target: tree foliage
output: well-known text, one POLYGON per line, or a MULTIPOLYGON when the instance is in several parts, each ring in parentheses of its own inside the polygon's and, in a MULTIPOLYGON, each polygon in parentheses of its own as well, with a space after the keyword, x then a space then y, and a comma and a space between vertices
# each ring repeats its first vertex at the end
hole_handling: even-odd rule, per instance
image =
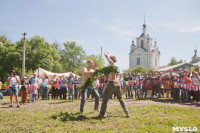
POLYGON ((175 57, 171 57, 170 62, 169 61, 168 66, 170 66, 178 64, 183 63, 182 59, 181 58, 178 62, 177 59, 175 57))
POLYGON ((97 70, 98 69, 102 69, 101 68, 105 67, 105 62, 102 57, 101 55, 89 55, 86 57, 86 61, 89 60, 93 60, 93 62, 98 64, 97 70))
POLYGON ((78 46, 75 41, 70 41, 72 42, 67 42, 63 44, 65 49, 61 50, 61 62, 64 68, 62 68, 66 71, 74 72, 77 69, 81 69, 83 66, 83 62, 86 56, 86 54, 82 47, 83 46, 78 46))
MULTIPOLYGON (((39 36, 34 36, 34 37, 28 40, 26 40, 26 66, 25 64, 26 70, 30 70, 34 71, 39 67, 49 70, 54 70, 55 72, 59 72, 59 69, 61 69, 61 65, 60 65, 59 61, 61 58, 59 53, 57 49, 53 48, 53 46, 47 42, 46 43, 45 39, 39 36)), ((18 52, 22 55, 23 51, 23 39, 22 39, 18 42, 17 43, 17 48, 18 52)), ((20 58, 20 62, 22 62, 22 58, 20 58)))
MULTIPOLYGON (((92 59, 95 63, 98 63, 98 68, 101 68, 105 66, 105 62, 104 61, 100 55, 91 55, 87 56, 82 46, 77 45, 75 41, 67 42, 63 43, 62 45, 55 41, 52 45, 43 38, 38 35, 37 35, 30 38, 26 39, 26 51, 25 55, 26 57, 25 72, 31 75, 34 71, 40 67, 49 71, 60 73, 61 72, 73 72, 79 75, 83 74, 82 73, 82 69, 86 66, 86 60, 92 59)), ((9 41, 7 37, 3 35, 0 35, 0 62, 1 60, 0 67, 0 77, 3 82, 6 82, 11 70, 15 69, 17 74, 21 77, 22 65, 22 61, 23 47, 24 41, 25 40, 21 39, 15 43, 9 41)))
POLYGON ((138 73, 142 74, 143 75, 146 73, 144 72, 148 72, 149 73, 151 69, 149 69, 145 67, 141 66, 138 66, 134 68, 130 68, 126 70, 123 70, 124 73, 129 72, 133 73, 133 72, 137 74, 138 73))
POLYGON ((17 71, 15 72, 20 72, 21 69, 18 67, 19 63, 19 59, 21 58, 21 54, 17 51, 16 50, 16 44, 9 41, 6 36, 0 36, 0 62, 1 60, 0 67, 0 76, 3 82, 4 81, 5 81, 10 73, 11 70, 14 69, 17 71))

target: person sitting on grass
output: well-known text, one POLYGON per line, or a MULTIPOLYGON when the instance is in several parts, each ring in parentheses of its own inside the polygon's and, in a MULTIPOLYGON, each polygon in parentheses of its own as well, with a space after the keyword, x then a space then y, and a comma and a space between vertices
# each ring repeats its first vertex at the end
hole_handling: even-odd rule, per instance
POLYGON ((17 88, 19 81, 20 83, 20 79, 19 76, 16 75, 15 70, 13 70, 11 71, 11 75, 12 76, 8 77, 8 81, 7 81, 9 84, 10 100, 11 104, 10 107, 13 107, 13 93, 15 95, 17 106, 17 108, 20 108, 18 97, 18 86, 17 88))

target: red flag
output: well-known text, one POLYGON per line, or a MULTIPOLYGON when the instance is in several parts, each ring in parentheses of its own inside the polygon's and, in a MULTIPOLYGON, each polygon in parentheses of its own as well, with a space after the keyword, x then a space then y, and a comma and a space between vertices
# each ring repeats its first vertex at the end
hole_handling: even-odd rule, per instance
POLYGON ((57 87, 57 85, 54 85, 55 90, 57 87))
POLYGON ((9 85, 6 85, 6 89, 8 90, 9 85))

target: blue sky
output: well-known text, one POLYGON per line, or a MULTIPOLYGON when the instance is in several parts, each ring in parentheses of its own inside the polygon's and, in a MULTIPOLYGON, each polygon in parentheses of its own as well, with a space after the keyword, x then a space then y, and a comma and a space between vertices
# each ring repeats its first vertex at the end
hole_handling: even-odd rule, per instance
POLYGON ((174 56, 178 59, 190 61, 194 53, 195 43, 200 56, 200 0, 129 0, 0 0, 0 34, 6 34, 11 41, 15 42, 21 39, 22 35, 21 35, 24 31, 28 33, 28 39, 35 35, 39 35, 45 38, 48 42, 52 43, 56 41, 61 44, 66 41, 77 41, 78 45, 82 45, 87 54, 100 54, 101 45, 103 49, 107 48, 110 52, 109 53, 116 56, 118 60, 117 64, 121 70, 129 68, 129 58, 128 54, 130 50, 131 41, 142 33, 142 26, 145 14, 146 18, 147 32, 152 38, 156 39, 161 52, 161 65, 165 65, 169 62, 170 57, 174 56))

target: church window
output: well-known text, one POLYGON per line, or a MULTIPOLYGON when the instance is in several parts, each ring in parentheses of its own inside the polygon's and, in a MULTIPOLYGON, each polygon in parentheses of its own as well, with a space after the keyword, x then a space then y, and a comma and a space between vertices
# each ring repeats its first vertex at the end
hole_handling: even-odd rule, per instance
POLYGON ((141 48, 143 48, 143 47, 144 43, 143 45, 143 40, 141 40, 141 48))
POLYGON ((140 58, 138 56, 137 61, 137 65, 140 65, 140 58))

